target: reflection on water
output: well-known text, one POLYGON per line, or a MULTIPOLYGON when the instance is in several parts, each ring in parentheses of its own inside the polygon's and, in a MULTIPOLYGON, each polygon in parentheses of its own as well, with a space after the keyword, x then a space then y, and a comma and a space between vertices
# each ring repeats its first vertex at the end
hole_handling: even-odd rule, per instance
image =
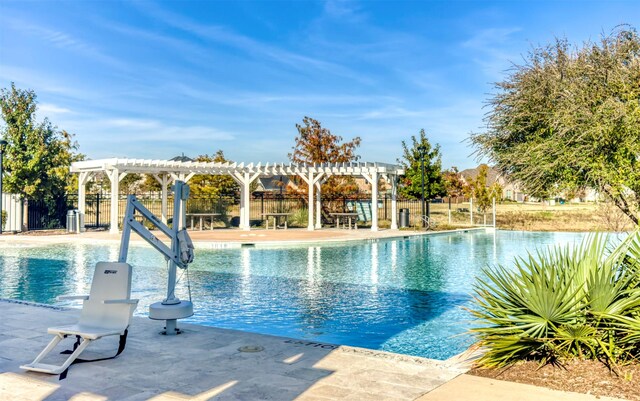
MULTIPOLYGON (((458 335, 465 331, 469 317, 462 307, 470 305, 472 285, 483 266, 497 263, 508 264, 516 257, 535 247, 580 240, 584 234, 559 233, 497 232, 493 233, 464 233, 397 240, 316 246, 295 246, 275 248, 250 248, 198 250, 190 274, 195 313, 188 321, 209 325, 332 343, 352 345, 441 359, 449 357, 463 350, 469 343, 469 337, 458 335)), ((28 248, 5 244, 0 251, 0 296, 53 304, 57 295, 88 293, 94 263, 117 256, 118 246, 61 245, 28 248)), ((134 267, 133 296, 142 300, 136 314, 146 315, 149 304, 161 300, 166 292, 166 263, 153 249, 134 245, 129 251, 129 261, 134 267)), ((176 295, 187 299, 186 277, 182 275, 176 295)))

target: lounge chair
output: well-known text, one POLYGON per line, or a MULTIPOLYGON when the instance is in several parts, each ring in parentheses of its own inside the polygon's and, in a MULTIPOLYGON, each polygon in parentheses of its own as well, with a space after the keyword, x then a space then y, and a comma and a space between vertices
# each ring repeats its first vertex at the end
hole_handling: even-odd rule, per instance
POLYGON ((90 295, 70 296, 61 296, 58 300, 68 300, 79 299, 83 300, 83 306, 78 323, 68 326, 49 328, 47 333, 56 335, 47 346, 35 359, 31 364, 21 366, 22 369, 51 374, 60 374, 60 380, 65 378, 69 367, 75 363, 96 361, 115 358, 124 350, 128 330, 133 312, 137 306, 138 300, 130 299, 132 268, 128 263, 104 262, 98 262, 95 269, 91 288, 90 295), (111 335, 120 335, 120 344, 116 356, 91 360, 85 360, 77 359, 80 354, 92 341, 111 335), (56 346, 62 340, 69 336, 76 336, 76 342, 73 349, 60 353, 70 355, 62 365, 52 365, 41 362, 56 346))

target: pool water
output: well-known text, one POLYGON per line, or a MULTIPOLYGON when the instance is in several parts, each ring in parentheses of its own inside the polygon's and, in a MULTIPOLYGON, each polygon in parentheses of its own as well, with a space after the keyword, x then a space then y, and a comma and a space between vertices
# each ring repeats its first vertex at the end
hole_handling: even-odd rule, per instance
MULTIPOLYGON (((189 270, 195 315, 186 322, 336 344, 349 345, 444 360, 462 351, 473 341, 465 332, 470 325, 470 315, 463 309, 472 305, 472 284, 485 265, 511 264, 514 258, 538 247, 580 241, 586 234, 499 231, 495 233, 480 232, 447 234, 372 242, 356 242, 311 246, 254 247, 196 250, 196 258, 189 270)), ((88 293, 95 262, 105 260, 117 260, 118 246, 75 244, 43 246, 3 243, 0 252, 0 297, 60 305, 69 305, 55 301, 58 295, 88 293)), ((166 294, 166 264, 157 252, 147 246, 131 246, 128 259, 134 268, 131 297, 142 299, 135 314, 147 316, 149 304, 162 300, 166 294)), ((180 298, 188 299, 186 275, 181 277, 177 293, 180 298)))

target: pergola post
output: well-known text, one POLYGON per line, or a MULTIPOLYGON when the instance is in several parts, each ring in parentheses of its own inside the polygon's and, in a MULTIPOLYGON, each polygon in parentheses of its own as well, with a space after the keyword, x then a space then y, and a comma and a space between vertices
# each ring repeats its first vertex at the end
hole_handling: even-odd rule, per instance
POLYGON ((398 229, 397 216, 397 175, 390 175, 391 187, 391 226, 390 228, 394 230, 398 229))
POLYGON ((83 215, 86 211, 86 184, 91 176, 91 173, 87 172, 80 172, 78 179, 78 209, 83 215))
POLYGON ((159 176, 154 174, 155 179, 158 181, 161 186, 161 221, 165 224, 167 224, 168 218, 168 185, 170 182, 170 178, 168 173, 164 173, 159 176))
POLYGON ((321 207, 322 209, 321 200, 321 182, 318 182, 314 185, 316 185, 316 191, 317 189, 316 198, 316 203, 315 201, 316 209, 316 220, 315 227, 316 229, 320 229, 322 228, 321 219, 321 207))
POLYGON ((378 171, 373 171, 372 174, 372 222, 371 231, 378 231, 378 171))
POLYGON ((239 228, 242 229, 244 228, 244 212, 245 208, 244 201, 244 191, 243 178, 241 174, 237 173, 233 173, 229 175, 237 182, 240 187, 241 194, 240 199, 240 209, 239 224, 239 228))
POLYGON ((308 230, 313 232, 314 228, 314 186, 315 188, 314 181, 314 176, 313 172, 309 172, 308 181, 307 180, 308 188, 308 230))
POLYGON ((378 181, 379 179, 377 170, 372 170, 370 175, 363 172, 362 175, 371 185, 372 190, 371 191, 371 231, 378 231, 378 205, 377 201, 378 197, 378 181))
POLYGON ((243 230, 250 230, 250 181, 249 173, 244 172, 243 176, 242 195, 243 211, 242 215, 243 223, 243 230))
POLYGON ((120 181, 119 173, 117 169, 113 169, 107 172, 107 175, 111 183, 111 191, 110 214, 110 234, 119 234, 118 224, 119 218, 118 214, 119 210, 119 179, 120 181))
POLYGON ((240 220, 239 227, 244 230, 250 230, 250 185, 260 174, 259 172, 252 175, 248 172, 244 172, 243 174, 238 173, 234 173, 232 177, 240 186, 241 193, 240 206, 240 220))
MULTIPOLYGON (((320 208, 320 189, 318 192, 318 199, 314 203, 314 187, 319 186, 320 179, 321 179, 325 173, 321 172, 316 175, 313 171, 309 171, 308 176, 304 176, 302 173, 298 173, 302 180, 306 182, 308 186, 308 230, 312 232, 315 228, 314 219, 314 208, 320 208)), ((317 222, 319 226, 321 222, 318 216, 317 222)), ((317 215, 320 216, 320 212, 318 209, 317 215)))

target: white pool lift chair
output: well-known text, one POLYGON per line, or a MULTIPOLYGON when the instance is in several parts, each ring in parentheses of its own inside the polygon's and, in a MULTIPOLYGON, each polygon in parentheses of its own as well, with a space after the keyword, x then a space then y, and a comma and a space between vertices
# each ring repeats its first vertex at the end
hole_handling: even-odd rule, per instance
POLYGON ((131 266, 126 263, 110 262, 98 262, 95 269, 90 291, 90 295, 70 296, 61 296, 58 300, 68 300, 79 299, 83 300, 83 306, 78 323, 68 326, 48 328, 48 333, 55 336, 42 352, 35 359, 31 364, 21 366, 22 369, 51 374, 60 374, 60 380, 65 379, 68 368, 75 363, 96 361, 115 358, 124 350, 127 335, 133 312, 137 308, 138 299, 130 299, 132 270, 131 266), (120 342, 118 351, 115 356, 91 360, 81 360, 77 358, 91 342, 111 335, 120 335, 120 342), (63 351, 62 354, 70 354, 66 361, 60 366, 40 363, 56 346, 62 340, 69 336, 76 336, 76 341, 73 350, 63 351))

